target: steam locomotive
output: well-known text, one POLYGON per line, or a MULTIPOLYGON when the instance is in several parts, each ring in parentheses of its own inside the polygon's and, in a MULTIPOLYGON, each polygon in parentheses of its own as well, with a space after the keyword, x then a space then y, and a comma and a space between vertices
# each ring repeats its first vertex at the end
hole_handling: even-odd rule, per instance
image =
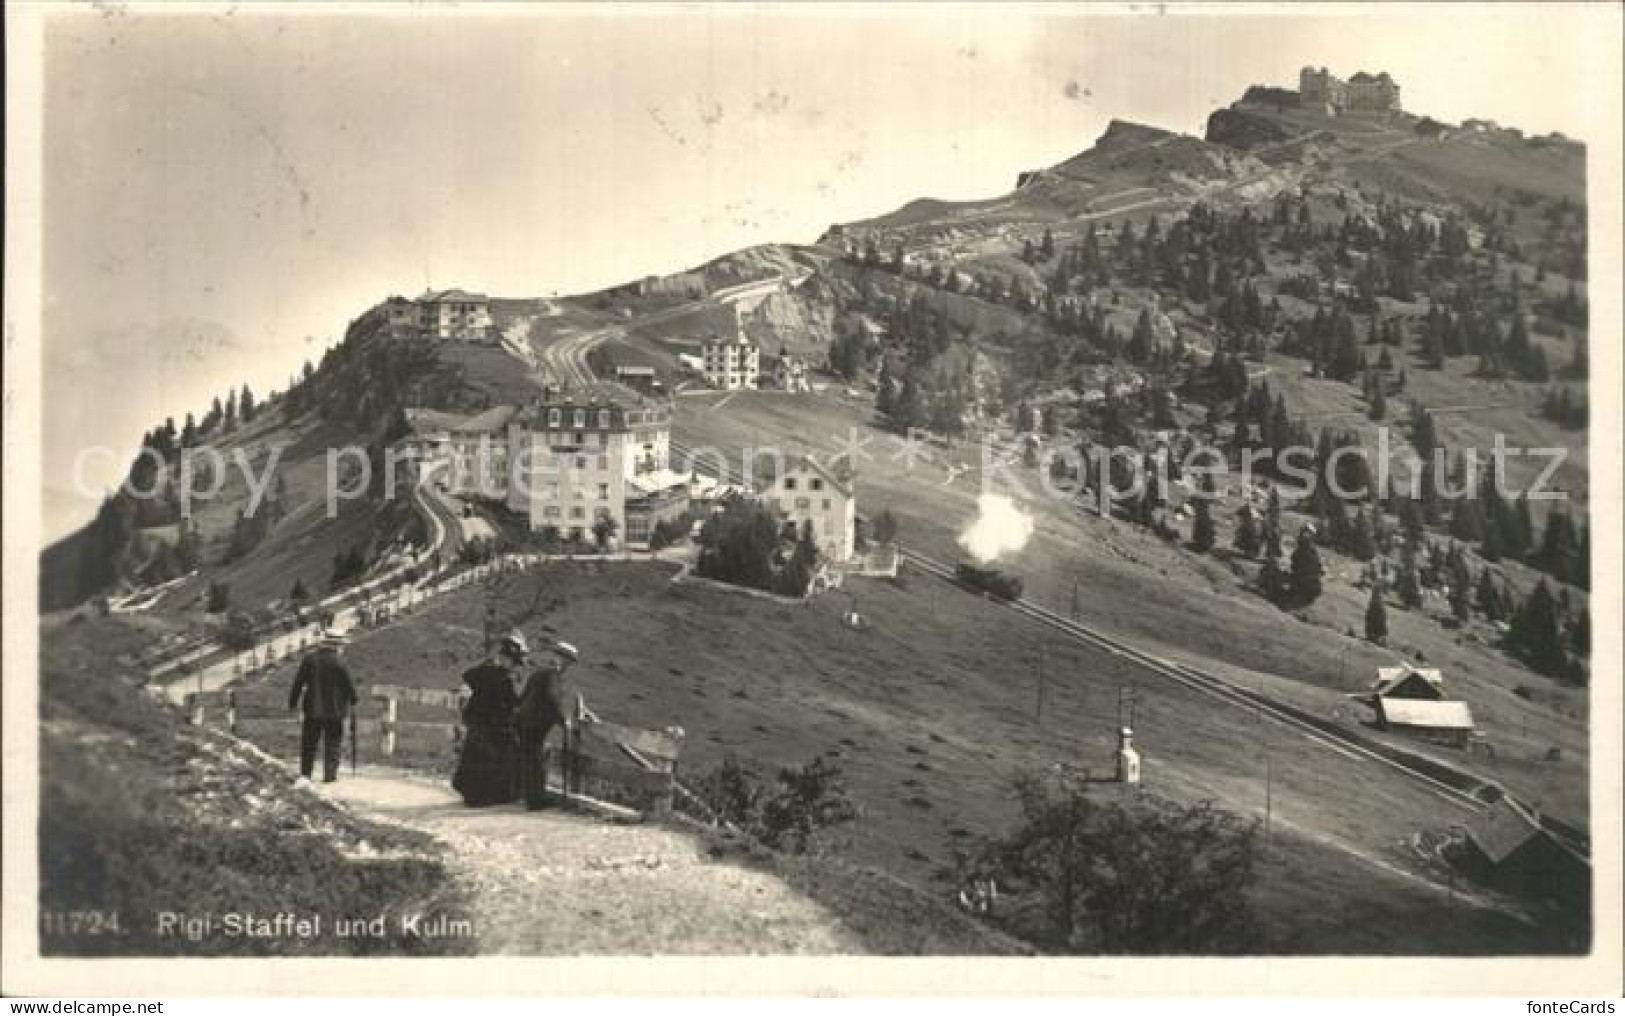
POLYGON ((1023 582, 1020 577, 1007 575, 996 569, 981 567, 962 560, 957 563, 956 576, 958 582, 969 589, 986 594, 1000 600, 1011 601, 1020 599, 1023 591, 1023 582))

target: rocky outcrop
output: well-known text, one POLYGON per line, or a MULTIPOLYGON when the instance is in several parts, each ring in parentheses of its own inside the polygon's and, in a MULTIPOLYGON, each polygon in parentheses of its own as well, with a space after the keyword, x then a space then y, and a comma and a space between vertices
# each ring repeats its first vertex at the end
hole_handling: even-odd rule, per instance
POLYGON ((815 276, 800 287, 769 295, 753 310, 742 316, 742 325, 747 336, 760 345, 764 352, 776 356, 782 348, 787 348, 791 354, 822 363, 825 352, 835 333, 836 301, 822 280, 815 276))
POLYGON ((1174 132, 1151 126, 1123 120, 1113 119, 1090 151, 1104 153, 1135 148, 1176 136, 1174 132))
POLYGON ((1245 151, 1287 140, 1294 135, 1278 119, 1263 111, 1234 107, 1215 110, 1208 119, 1204 137, 1209 142, 1245 151))

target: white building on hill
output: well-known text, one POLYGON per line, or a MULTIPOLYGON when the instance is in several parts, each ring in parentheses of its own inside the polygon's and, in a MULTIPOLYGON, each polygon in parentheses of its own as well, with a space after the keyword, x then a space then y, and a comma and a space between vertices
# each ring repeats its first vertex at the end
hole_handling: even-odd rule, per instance
POLYGON ((493 337, 489 301, 485 295, 454 289, 427 292, 414 301, 400 296, 390 296, 371 313, 381 313, 388 333, 396 338, 419 337, 446 340, 481 342, 491 341, 493 337))
POLYGON ((483 341, 489 337, 492 323, 489 310, 489 299, 484 295, 453 289, 438 291, 428 291, 416 301, 419 312, 420 329, 423 334, 432 338, 483 341))
POLYGON ((741 335, 725 339, 716 338, 702 345, 703 372, 707 382, 713 388, 730 391, 757 389, 760 372, 760 348, 741 335))
POLYGON ((597 383, 573 390, 550 389, 527 406, 498 406, 448 427, 437 413, 429 426, 405 439, 439 457, 448 493, 500 502, 527 521, 532 531, 554 529, 561 538, 592 539, 599 519, 610 519, 621 543, 644 545, 657 521, 677 518, 688 510, 688 477, 668 473, 672 405, 665 400, 645 398, 620 385, 597 383))
POLYGON ((855 555, 856 505, 855 487, 851 476, 825 466, 808 456, 797 456, 785 460, 782 471, 759 487, 757 495, 777 510, 784 522, 787 537, 793 531, 797 535, 809 526, 823 554, 832 561, 847 561, 855 555))

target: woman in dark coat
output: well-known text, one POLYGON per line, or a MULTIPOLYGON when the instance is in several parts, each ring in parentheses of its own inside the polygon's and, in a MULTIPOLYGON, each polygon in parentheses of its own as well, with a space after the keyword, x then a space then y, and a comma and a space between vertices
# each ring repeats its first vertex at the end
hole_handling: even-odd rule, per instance
POLYGON ((516 633, 504 638, 496 656, 467 671, 462 677, 471 694, 462 711, 465 734, 461 756, 451 784, 471 808, 512 802, 518 797, 517 740, 515 713, 517 702, 513 673, 526 656, 521 634, 516 633))

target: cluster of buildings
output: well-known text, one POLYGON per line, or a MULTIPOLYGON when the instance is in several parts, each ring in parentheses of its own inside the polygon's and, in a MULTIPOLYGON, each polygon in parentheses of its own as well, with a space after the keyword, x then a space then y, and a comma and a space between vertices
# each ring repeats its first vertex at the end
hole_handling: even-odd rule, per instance
POLYGON ((810 528, 827 558, 841 562, 854 554, 856 501, 852 480, 807 457, 787 457, 776 471, 746 491, 701 475, 696 469, 681 473, 670 468, 672 404, 613 383, 597 382, 571 388, 549 388, 526 406, 500 405, 466 419, 429 411, 408 412, 413 460, 450 494, 503 505, 537 532, 552 530, 559 538, 591 541, 607 520, 618 545, 644 549, 661 523, 673 524, 714 507, 727 495, 739 492, 764 499, 777 510, 789 533, 810 528))
POLYGON ((389 334, 398 337, 422 337, 443 340, 485 342, 494 339, 489 299, 485 294, 471 293, 458 289, 429 290, 415 300, 399 296, 390 296, 381 307, 389 334))
POLYGON ((721 328, 710 332, 700 343, 700 353, 679 356, 682 366, 702 376, 708 387, 723 391, 758 390, 766 384, 783 391, 802 392, 811 391, 809 366, 804 359, 790 356, 786 349, 764 370, 764 357, 760 346, 746 335, 738 318, 737 308, 733 308, 733 320, 721 328))
POLYGON ((1300 102, 1304 107, 1320 108, 1333 113, 1356 112, 1396 112, 1401 110, 1399 85, 1385 71, 1374 75, 1361 71, 1345 81, 1333 75, 1325 68, 1304 67, 1300 72, 1299 86, 1300 102))

